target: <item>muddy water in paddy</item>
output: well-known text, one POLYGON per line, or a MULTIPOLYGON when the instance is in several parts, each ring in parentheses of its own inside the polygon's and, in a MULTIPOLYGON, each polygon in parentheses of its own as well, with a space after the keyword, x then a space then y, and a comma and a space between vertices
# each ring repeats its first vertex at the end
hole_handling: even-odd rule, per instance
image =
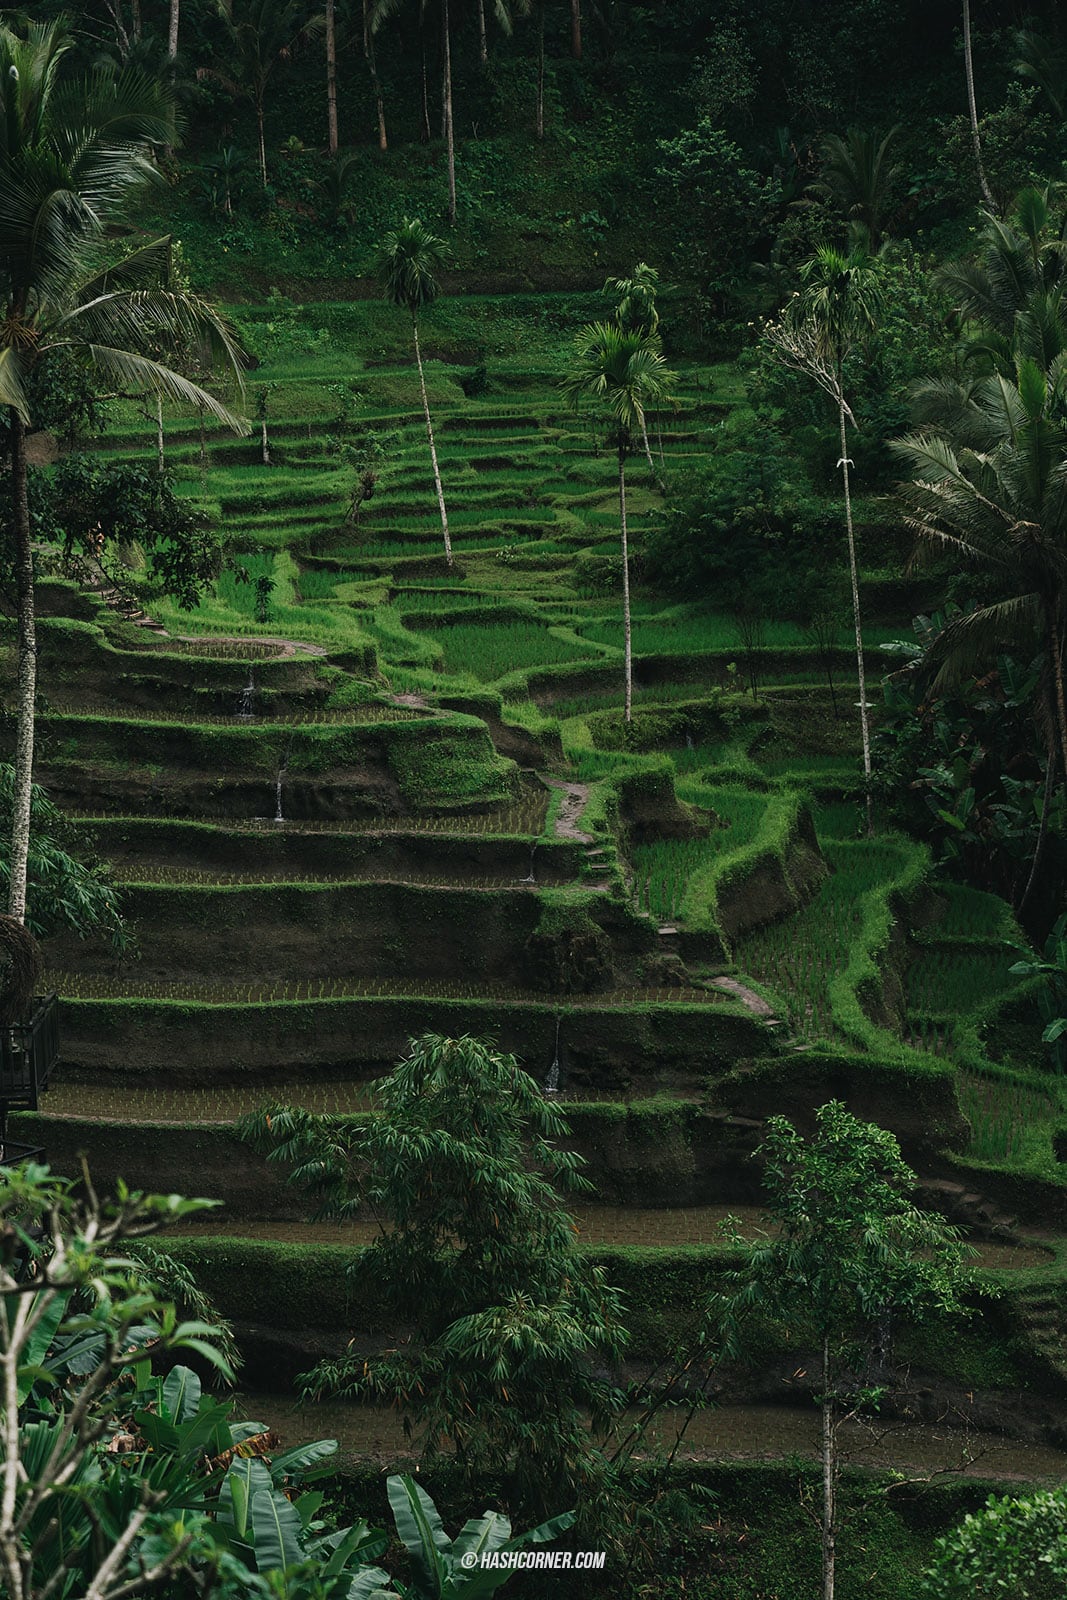
MULTIPOLYGON (((113 1085, 64 1082, 61 1076, 50 1088, 42 1112, 59 1117, 154 1124, 169 1123, 227 1124, 268 1104, 279 1102, 313 1112, 339 1114, 361 1112, 372 1108, 368 1083, 324 1080, 309 1084, 221 1085, 206 1089, 124 1087, 118 1092, 113 1085)), ((557 1098, 562 1105, 605 1102, 619 1104, 656 1096, 664 1091, 652 1084, 643 1092, 631 1091, 624 1096, 613 1090, 562 1091, 557 1098)), ((700 1096, 671 1089, 671 1099, 696 1100, 700 1096)))
MULTIPOLYGON (((928 1472, 962 1470, 968 1475, 1001 1480, 1067 1479, 1067 1452, 1044 1446, 1008 1440, 997 1434, 936 1424, 916 1423, 869 1430, 854 1423, 843 1428, 843 1442, 849 1465, 872 1469, 928 1472)), ((289 1394, 258 1393, 241 1395, 242 1411, 276 1429, 286 1447, 320 1438, 335 1438, 347 1458, 379 1458, 387 1465, 411 1456, 398 1415, 394 1411, 335 1402, 301 1405, 289 1394)), ((819 1416, 812 1410, 778 1406, 735 1406, 697 1412, 686 1429, 681 1453, 690 1457, 733 1460, 777 1460, 794 1456, 816 1461, 819 1451, 819 1416)), ((668 1449, 685 1419, 684 1411, 661 1422, 657 1438, 668 1449)))
MULTIPOLYGON (((581 1242, 590 1245, 617 1245, 674 1246, 716 1243, 723 1239, 723 1222, 733 1217, 744 1237, 754 1237, 766 1224, 766 1217, 758 1208, 742 1206, 713 1206, 648 1210, 628 1207, 582 1206, 573 1208, 581 1242)), ((371 1242, 379 1230, 371 1218, 347 1224, 279 1221, 227 1221, 223 1210, 213 1219, 183 1224, 172 1233, 208 1236, 221 1234, 252 1239, 277 1239, 288 1243, 355 1245, 371 1242)), ((974 1266, 989 1269, 1020 1269, 1047 1266, 1052 1254, 1036 1241, 977 1243, 974 1266)))

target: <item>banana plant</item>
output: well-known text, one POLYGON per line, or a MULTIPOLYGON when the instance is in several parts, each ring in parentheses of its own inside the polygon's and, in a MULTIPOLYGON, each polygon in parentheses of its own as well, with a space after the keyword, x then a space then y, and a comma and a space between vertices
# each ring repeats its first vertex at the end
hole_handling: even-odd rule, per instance
POLYGON ((480 1518, 469 1519, 455 1539, 450 1541, 431 1497, 408 1475, 392 1475, 387 1481, 388 1497, 398 1535, 410 1554, 415 1575, 413 1584, 395 1584, 401 1600, 480 1600, 502 1586, 514 1573, 513 1567, 483 1565, 483 1556, 550 1542, 573 1525, 576 1514, 567 1511, 513 1538, 510 1521, 504 1514, 487 1510, 480 1518))

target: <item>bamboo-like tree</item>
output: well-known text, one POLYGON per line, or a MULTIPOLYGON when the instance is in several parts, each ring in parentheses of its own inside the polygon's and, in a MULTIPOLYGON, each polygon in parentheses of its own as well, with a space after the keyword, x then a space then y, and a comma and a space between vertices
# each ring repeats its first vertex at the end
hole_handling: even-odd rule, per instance
POLYGON ((399 226, 386 234, 377 249, 374 259, 374 270, 388 299, 394 304, 407 309, 411 317, 413 342, 435 486, 441 520, 446 561, 450 567, 453 561, 446 506, 441 479, 420 346, 418 321, 420 311, 436 299, 438 292, 438 274, 446 263, 447 247, 444 241, 430 232, 419 219, 405 218, 399 226))
POLYGON ((626 492, 626 460, 632 449, 634 433, 642 428, 647 407, 667 401, 675 375, 668 369, 657 340, 637 330, 627 331, 612 323, 600 322, 588 325, 577 337, 572 367, 560 387, 576 407, 589 403, 606 412, 612 423, 612 442, 617 452, 624 629, 624 715, 626 723, 632 722, 632 638, 626 492))
POLYGON ((269 84, 278 66, 288 60, 297 47, 323 30, 326 20, 320 12, 306 18, 304 0, 216 0, 217 11, 226 29, 232 54, 232 68, 212 67, 199 69, 198 76, 212 78, 236 96, 245 95, 252 100, 257 124, 258 155, 262 183, 266 189, 268 181, 265 141, 265 104, 269 84))
POLYGON ((837 466, 841 470, 849 562, 856 650, 861 735, 868 834, 873 833, 873 810, 869 711, 867 699, 862 617, 856 545, 852 508, 847 425, 856 421, 846 396, 846 362, 874 327, 880 300, 877 263, 864 252, 855 250, 847 255, 824 245, 802 269, 804 289, 793 298, 780 322, 767 326, 765 335, 783 364, 809 377, 831 397, 838 413, 840 455, 837 466))
POLYGON ((65 78, 61 67, 71 43, 61 24, 30 24, 24 36, 0 27, 0 269, 4 314, 0 329, 0 402, 7 419, 18 618, 16 767, 8 912, 21 921, 25 913, 35 728, 36 634, 33 558, 28 497, 26 434, 32 424, 35 375, 51 355, 74 357, 87 362, 107 386, 200 406, 237 428, 243 427, 219 400, 159 359, 160 348, 178 355, 192 347, 204 361, 215 359, 239 374, 240 351, 221 317, 199 296, 160 288, 170 240, 159 240, 101 266, 104 232, 118 221, 130 196, 155 174, 145 143, 173 140, 172 102, 167 90, 136 73, 96 71, 83 78, 65 78))

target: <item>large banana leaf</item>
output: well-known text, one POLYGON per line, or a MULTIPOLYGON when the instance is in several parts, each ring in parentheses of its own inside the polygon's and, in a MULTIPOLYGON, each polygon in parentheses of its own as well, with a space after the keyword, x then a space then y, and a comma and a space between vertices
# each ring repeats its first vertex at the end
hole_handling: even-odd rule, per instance
POLYGON ((284 1494, 272 1487, 256 1488, 251 1501, 251 1513, 256 1567, 259 1572, 278 1570, 283 1571, 299 1564, 305 1559, 301 1541, 302 1527, 298 1512, 284 1494))
POLYGON ((163 1385, 163 1401, 173 1422, 180 1425, 195 1416, 199 1408, 202 1391, 201 1381, 195 1372, 183 1366, 176 1366, 167 1376, 163 1385))
POLYGON ((426 1594, 436 1599, 444 1594, 449 1575, 450 1565, 447 1558, 451 1545, 435 1506, 427 1493, 409 1476, 393 1475, 387 1479, 387 1491, 397 1530, 411 1557, 419 1580, 426 1594))
POLYGON ((324 1439, 294 1447, 273 1459, 270 1468, 272 1479, 277 1486, 283 1477, 303 1479, 334 1470, 334 1461, 338 1448, 338 1441, 331 1439, 324 1439))
POLYGON ((42 1364, 64 1315, 70 1297, 69 1293, 61 1294, 53 1291, 50 1301, 41 1309, 39 1317, 24 1347, 23 1360, 18 1369, 18 1407, 24 1404, 36 1382, 45 1381, 51 1386, 55 1381, 53 1375, 45 1370, 42 1364))

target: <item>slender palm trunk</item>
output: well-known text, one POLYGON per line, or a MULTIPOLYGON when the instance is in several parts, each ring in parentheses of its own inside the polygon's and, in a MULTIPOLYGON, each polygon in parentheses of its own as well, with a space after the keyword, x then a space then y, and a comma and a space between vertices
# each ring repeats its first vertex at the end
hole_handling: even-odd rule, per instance
POLYGON ((156 395, 156 432, 157 454, 157 470, 161 476, 165 470, 165 446, 162 399, 160 395, 156 395))
POLYGON ((173 63, 177 57, 178 51, 180 15, 180 0, 170 0, 168 38, 168 60, 173 63))
POLYGON ((1022 896, 1016 908, 1017 915, 1022 920, 1042 875, 1041 871, 1046 847, 1057 763, 1054 750, 1049 748, 1038 836, 1026 885, 1022 896))
POLYGON ((33 561, 32 555, 24 423, 14 407, 9 412, 15 567, 18 615, 17 717, 8 914, 22 923, 25 919, 33 773, 37 658, 33 561))
POLYGON ((625 470, 626 446, 621 442, 618 449, 618 468, 623 599, 624 649, 624 694, 625 700, 624 719, 627 724, 632 723, 632 641, 626 500, 625 470))
POLYGON ((261 95, 256 101, 256 110, 258 141, 258 154, 262 185, 266 189, 268 185, 268 179, 265 149, 264 106, 261 95))
POLYGON ((429 143, 431 138, 428 92, 428 77, 425 39, 422 35, 421 42, 422 137, 423 143, 429 143))
POLYGON ((131 0, 132 37, 135 43, 140 43, 143 33, 141 9, 140 0, 131 0))
POLYGON ((544 113, 545 50, 544 43, 544 0, 540 0, 538 12, 538 62, 535 129, 538 141, 543 140, 545 128, 544 113))
POLYGON ((829 1340, 823 1337, 822 1376, 824 1392, 821 1408, 823 1499, 821 1536, 823 1577, 822 1600, 834 1600, 836 1541, 836 1473, 833 1404, 829 1391, 829 1340))
POLYGON ((448 167, 448 220, 450 225, 455 225, 457 210, 455 166, 455 152, 452 95, 451 50, 449 0, 442 0, 443 60, 443 115, 448 167))
MULTIPOLYGON (((364 0, 363 13, 363 36, 364 52, 371 80, 375 101, 378 126, 379 149, 383 151, 388 149, 387 133, 383 93, 377 70, 374 37, 370 26, 369 7, 369 0, 364 0)), ((425 92, 425 61, 423 79, 425 92)))
POLYGON ((261 459, 263 465, 268 467, 272 464, 269 444, 268 431, 268 426, 266 416, 261 419, 261 459))
POLYGON ((1057 718, 1062 758, 1064 763, 1065 776, 1067 776, 1067 697, 1065 693, 1063 651, 1064 622, 1058 614, 1054 619, 1051 631, 1051 650, 1053 662, 1053 671, 1056 694, 1057 718))
POLYGON ((571 0, 571 52, 574 59, 579 60, 582 56, 581 1, 581 0, 571 0))
POLYGON ((987 207, 995 210, 995 203, 986 176, 982 158, 975 97, 971 40, 970 0, 963 0, 963 39, 966 86, 973 152, 980 188, 987 207))
POLYGON ((331 156, 336 156, 338 148, 337 87, 337 66, 335 0, 325 0, 325 38, 327 77, 328 147, 331 156))
POLYGON ((645 415, 641 416, 641 430, 644 450, 653 482, 662 488, 662 482, 656 471, 651 451, 645 415))
POLYGON ((413 337, 430 452, 436 493, 441 517, 444 546, 447 564, 451 568, 453 561, 446 507, 441 480, 426 387, 419 340, 417 317, 413 314, 413 337))
POLYGON ((488 62, 488 49, 485 7, 484 0, 478 0, 477 9, 479 40, 479 63, 484 68, 488 62))
POLYGON ((849 462, 847 455, 846 416, 844 399, 839 387, 839 424, 841 457, 840 464, 843 474, 843 485, 849 555, 860 703, 860 717, 868 836, 873 836, 873 808, 869 718, 866 690, 863 636, 857 561, 850 489, 849 462))

